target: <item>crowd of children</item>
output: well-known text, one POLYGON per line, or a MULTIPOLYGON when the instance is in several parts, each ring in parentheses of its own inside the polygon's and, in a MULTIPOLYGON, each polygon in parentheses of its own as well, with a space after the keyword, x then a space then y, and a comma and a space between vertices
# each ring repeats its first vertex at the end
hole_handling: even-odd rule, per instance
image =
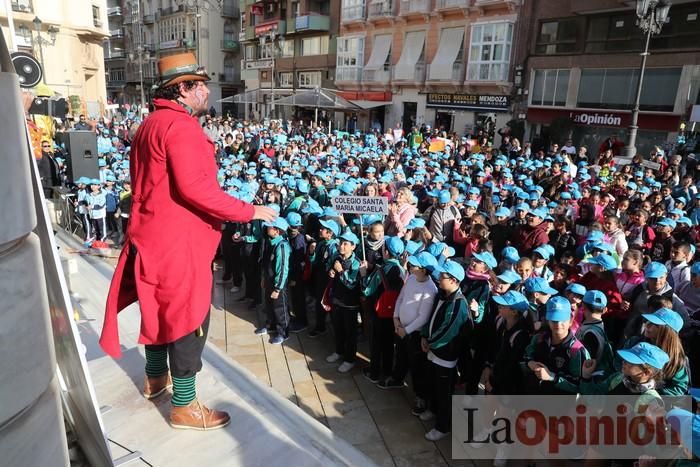
MULTIPOLYGON (((221 188, 234 197, 275 208, 281 216, 272 223, 226 224, 222 244, 224 274, 217 283, 240 293, 240 301, 263 310, 256 334, 269 334, 271 344, 283 344, 291 333, 307 332, 312 339, 325 334, 331 322, 335 342, 326 360, 345 374, 356 366, 358 334, 369 337, 370 355, 362 375, 383 389, 402 388, 409 379, 416 399, 412 413, 424 421, 436 419, 426 438, 437 442, 451 431, 451 396, 456 391, 468 394, 638 394, 683 395, 700 385, 700 263, 694 260, 699 237, 700 203, 694 154, 673 157, 656 148, 653 157, 662 167, 654 170, 640 158, 616 166, 611 155, 519 146, 504 135, 500 148, 486 144, 475 148, 471 140, 424 129, 421 138, 388 137, 380 132, 347 134, 278 123, 264 124, 205 117, 204 130, 215 143, 221 188), (390 206, 387 216, 342 214, 333 209, 331 199, 339 195, 386 196, 390 206), (431 141, 441 141, 441 151, 431 151, 431 141)), ((128 219, 128 145, 110 146, 103 158, 100 180, 77 180, 77 209, 84 220, 87 241, 120 231, 112 218, 128 219)))

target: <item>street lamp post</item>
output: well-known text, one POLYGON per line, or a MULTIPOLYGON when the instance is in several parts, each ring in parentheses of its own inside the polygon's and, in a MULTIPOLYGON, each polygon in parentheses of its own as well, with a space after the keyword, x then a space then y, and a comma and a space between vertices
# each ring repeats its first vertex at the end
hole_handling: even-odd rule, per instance
POLYGON ((637 0, 636 8, 637 22, 638 27, 645 33, 645 44, 640 66, 639 78, 637 84, 636 95, 631 117, 631 123, 628 129, 628 144, 625 148, 624 153, 625 157, 632 158, 636 155, 636 142, 638 130, 638 120, 643 81, 649 49, 650 41, 652 35, 659 34, 667 18, 671 4, 671 0, 637 0))
POLYGON ((46 85, 46 68, 44 64, 43 45, 55 45, 57 34, 59 31, 59 29, 53 25, 49 27, 47 31, 51 39, 50 41, 43 38, 41 34, 43 21, 36 15, 32 22, 37 33, 37 43, 39 47, 39 53, 40 61, 43 71, 42 78, 42 82, 46 85))

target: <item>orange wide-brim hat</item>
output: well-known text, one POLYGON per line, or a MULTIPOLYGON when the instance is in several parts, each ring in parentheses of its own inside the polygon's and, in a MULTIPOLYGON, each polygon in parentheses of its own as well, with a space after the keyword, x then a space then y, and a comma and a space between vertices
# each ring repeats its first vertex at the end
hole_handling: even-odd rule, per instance
POLYGON ((210 77, 207 74, 205 69, 197 64, 197 60, 194 54, 189 52, 161 57, 157 62, 159 77, 159 84, 161 87, 166 86, 171 86, 188 80, 201 81, 209 81, 210 77))

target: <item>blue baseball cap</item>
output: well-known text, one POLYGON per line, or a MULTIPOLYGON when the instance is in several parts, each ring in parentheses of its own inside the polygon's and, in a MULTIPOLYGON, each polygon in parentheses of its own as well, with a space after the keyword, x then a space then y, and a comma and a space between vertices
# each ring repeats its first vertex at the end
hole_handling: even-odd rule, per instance
POLYGON ((474 253, 473 258, 484 263, 491 269, 495 268, 498 264, 495 258, 492 253, 486 251, 479 253, 474 253))
POLYGON ((664 264, 657 262, 651 262, 646 266, 644 270, 645 278, 650 279, 657 279, 668 274, 668 270, 664 264))
POLYGON ((500 207, 502 208, 498 208, 495 212, 495 216, 498 217, 510 217, 511 213, 511 212, 508 208, 504 207, 500 207))
POLYGON ((543 259, 548 260, 553 256, 554 252, 552 252, 549 246, 550 245, 543 245, 534 249, 533 252, 541 256, 543 259))
POLYGON ((671 229, 675 229, 676 227, 676 223, 673 219, 664 218, 657 222, 656 225, 659 226, 671 227, 671 229))
POLYGON ((645 342, 641 342, 629 349, 619 350, 617 352, 620 357, 629 363, 637 365, 646 364, 656 369, 661 370, 669 360, 669 356, 660 348, 652 344, 645 342))
POLYGON ((432 270, 438 266, 437 259, 429 253, 424 251, 414 255, 408 257, 408 263, 416 267, 432 270))
POLYGON ((353 233, 351 231, 347 230, 339 237, 341 241, 345 241, 355 244, 353 245, 358 245, 360 241, 358 237, 353 233))
POLYGON ((586 294, 587 290, 586 289, 582 284, 576 283, 572 283, 566 287, 565 291, 567 291, 574 294, 579 295, 582 297, 586 294))
POLYGON ((521 281, 521 277, 515 272, 509 269, 497 276, 498 280, 507 284, 516 284, 521 281))
POLYGON ((331 231, 335 237, 340 233, 340 228, 337 222, 333 220, 320 220, 319 222, 322 227, 327 229, 331 231))
POLYGON ((567 321, 571 319, 572 315, 571 304, 567 298, 560 296, 555 296, 546 302, 546 318, 547 320, 556 322, 567 321))
POLYGON ((600 309, 607 307, 607 298, 605 294, 601 291, 597 290, 588 290, 583 297, 583 303, 587 304, 600 309))
POLYGON ((677 333, 680 331, 684 324, 683 319, 676 311, 666 308, 662 308, 653 313, 641 315, 643 318, 652 323, 661 326, 667 326, 673 329, 677 333))
POLYGON ((285 231, 289 229, 289 225, 287 221, 287 220, 280 216, 275 219, 275 220, 271 222, 267 222, 263 223, 263 227, 273 227, 278 229, 282 231, 285 231))
POLYGON ((527 293, 541 293, 549 295, 554 295, 558 293, 558 291, 550 286, 547 280, 543 278, 539 277, 525 279, 524 285, 524 291, 527 293))
POLYGON ((591 257, 584 261, 585 263, 598 265, 602 267, 605 271, 609 271, 613 270, 617 268, 617 263, 613 257, 607 254, 600 254, 595 257, 591 257))
POLYGON ((406 226, 406 230, 410 230, 418 228, 422 228, 426 226, 426 222, 425 219, 421 218, 413 217, 406 226))
POLYGON ((503 248, 502 253, 503 259, 513 264, 517 263, 520 259, 520 256, 518 250, 514 247, 510 246, 503 248))
POLYGON ((505 294, 501 295, 495 295, 492 297, 495 303, 501 306, 511 308, 520 312, 524 312, 528 310, 529 306, 527 299, 524 295, 517 291, 509 290, 505 294))
MULTIPOLYGON (((410 240, 406 242, 405 251, 410 255, 414 255, 422 249, 423 249, 423 243, 410 240)), ((430 255, 434 258, 432 254, 430 255)))
POLYGON ((288 223, 291 227, 297 227, 302 225, 302 220, 301 215, 295 212, 290 212, 286 217, 286 219, 288 223))
MULTIPOLYGON (((687 410, 679 408, 673 408, 667 412, 666 417, 667 423, 671 426, 674 431, 680 435, 680 441, 685 448, 696 456, 700 456, 700 415, 697 415, 687 410)), ((691 396, 693 390, 691 388, 691 396)))
POLYGON ((469 200, 463 204, 465 207, 469 207, 474 209, 478 209, 478 204, 476 201, 472 200, 469 200))
POLYGON ((441 190, 439 194, 439 202, 440 204, 444 204, 448 203, 451 199, 451 195, 449 191, 445 190, 441 190))
POLYGON ((691 275, 700 275, 700 262, 695 262, 691 268, 691 272, 690 270, 691 275))
POLYGON ((542 207, 539 207, 529 212, 531 215, 544 219, 547 217, 548 213, 546 209, 542 207))
POLYGON ((405 247, 404 243, 399 237, 393 236, 389 236, 385 238, 385 244, 389 252, 392 256, 397 257, 404 253, 405 247))
POLYGON ((444 273, 449 275, 456 279, 459 282, 463 282, 465 275, 465 271, 461 264, 451 260, 446 260, 442 265, 435 269, 438 273, 444 273))

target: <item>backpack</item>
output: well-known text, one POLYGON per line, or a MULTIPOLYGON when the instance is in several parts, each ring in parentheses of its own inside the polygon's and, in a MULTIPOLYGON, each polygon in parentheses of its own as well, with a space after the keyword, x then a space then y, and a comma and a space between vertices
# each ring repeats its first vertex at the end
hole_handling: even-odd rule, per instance
POLYGON ((379 318, 393 318, 395 306, 400 292, 400 290, 392 290, 388 288, 383 270, 380 266, 377 271, 382 279, 383 291, 379 297, 375 305, 375 311, 379 318))

